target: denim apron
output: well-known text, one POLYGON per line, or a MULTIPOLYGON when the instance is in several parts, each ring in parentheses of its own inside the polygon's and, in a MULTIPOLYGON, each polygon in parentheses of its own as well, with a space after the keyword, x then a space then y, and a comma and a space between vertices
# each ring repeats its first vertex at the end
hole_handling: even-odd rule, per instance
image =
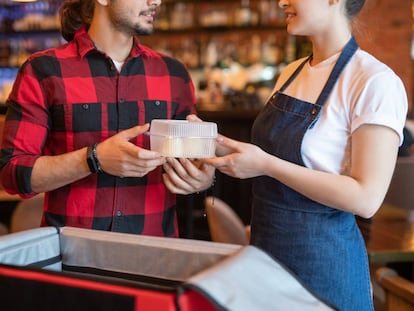
MULTIPOLYGON (((252 232, 251 243, 270 254, 298 277, 306 287, 323 300, 343 311, 356 311, 373 310, 368 261, 364 241, 357 225, 353 214, 335 209, 313 201, 281 183, 276 179, 265 176, 261 176, 253 180, 252 232)), ((252 130, 252 143, 257 145, 267 152, 288 161, 305 167, 301 154, 301 145, 305 133, 316 122, 331 91, 345 66, 359 47, 353 37, 346 45, 332 71, 315 105, 286 95, 282 93, 295 78, 309 58, 304 61, 280 89, 269 100, 254 122, 252 130)))

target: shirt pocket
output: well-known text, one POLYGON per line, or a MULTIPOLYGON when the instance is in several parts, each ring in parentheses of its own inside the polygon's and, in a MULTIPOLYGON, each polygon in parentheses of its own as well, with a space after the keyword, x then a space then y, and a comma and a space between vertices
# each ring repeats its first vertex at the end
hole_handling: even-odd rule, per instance
POLYGON ((95 103, 83 103, 61 104, 53 105, 50 109, 50 132, 49 147, 54 154, 58 154, 71 151, 76 150, 94 143, 102 141, 104 137, 103 133, 108 134, 107 128, 104 121, 106 118, 107 114, 103 108, 102 104, 94 102, 95 103))
POLYGON ((140 115, 144 123, 150 123, 154 119, 172 119, 176 118, 178 107, 178 103, 161 99, 151 99, 149 100, 144 100, 139 104, 140 110, 140 115))
POLYGON ((102 120, 103 112, 102 105, 99 103, 75 103, 68 105, 63 104, 61 105, 54 105, 51 109, 51 131, 54 132, 78 133, 85 132, 97 132, 102 130, 102 120))

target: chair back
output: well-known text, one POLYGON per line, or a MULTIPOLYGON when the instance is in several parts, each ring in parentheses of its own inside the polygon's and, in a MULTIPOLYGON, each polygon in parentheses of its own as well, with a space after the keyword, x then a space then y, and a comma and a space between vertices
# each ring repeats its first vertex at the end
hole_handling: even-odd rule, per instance
POLYGON ((245 245, 249 244, 246 228, 241 219, 231 207, 223 201, 216 197, 210 196, 205 199, 205 206, 210 234, 212 241, 217 242, 245 245))
POLYGON ((414 209, 414 192, 412 189, 412 185, 414 178, 414 154, 406 157, 398 157, 394 173, 388 190, 384 200, 384 203, 397 207, 409 209, 414 209))
POLYGON ((25 199, 19 202, 16 207, 11 217, 10 224, 10 233, 13 233, 26 230, 40 227, 43 210, 44 195, 43 193, 29 199, 25 199))

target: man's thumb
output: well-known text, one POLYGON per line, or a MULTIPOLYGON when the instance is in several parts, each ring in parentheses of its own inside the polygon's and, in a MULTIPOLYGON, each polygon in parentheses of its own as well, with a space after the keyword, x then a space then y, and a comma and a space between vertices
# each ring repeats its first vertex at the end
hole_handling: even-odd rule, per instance
POLYGON ((122 136, 124 138, 128 140, 132 139, 148 131, 149 127, 149 126, 148 122, 147 124, 135 126, 131 128, 125 130, 120 133, 122 136))

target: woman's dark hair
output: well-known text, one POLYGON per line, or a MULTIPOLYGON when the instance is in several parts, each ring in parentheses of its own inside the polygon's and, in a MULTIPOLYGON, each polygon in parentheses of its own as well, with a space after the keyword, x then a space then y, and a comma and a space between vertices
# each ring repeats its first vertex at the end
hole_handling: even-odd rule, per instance
POLYGON ((365 3, 365 0, 347 0, 345 6, 347 16, 351 18, 355 16, 360 12, 363 7, 365 3))
POLYGON ((94 0, 65 0, 62 4, 59 10, 60 21, 61 25, 61 34, 65 40, 70 41, 74 39, 75 34, 78 29, 84 26, 89 26, 91 22, 93 14, 94 6, 94 0))

